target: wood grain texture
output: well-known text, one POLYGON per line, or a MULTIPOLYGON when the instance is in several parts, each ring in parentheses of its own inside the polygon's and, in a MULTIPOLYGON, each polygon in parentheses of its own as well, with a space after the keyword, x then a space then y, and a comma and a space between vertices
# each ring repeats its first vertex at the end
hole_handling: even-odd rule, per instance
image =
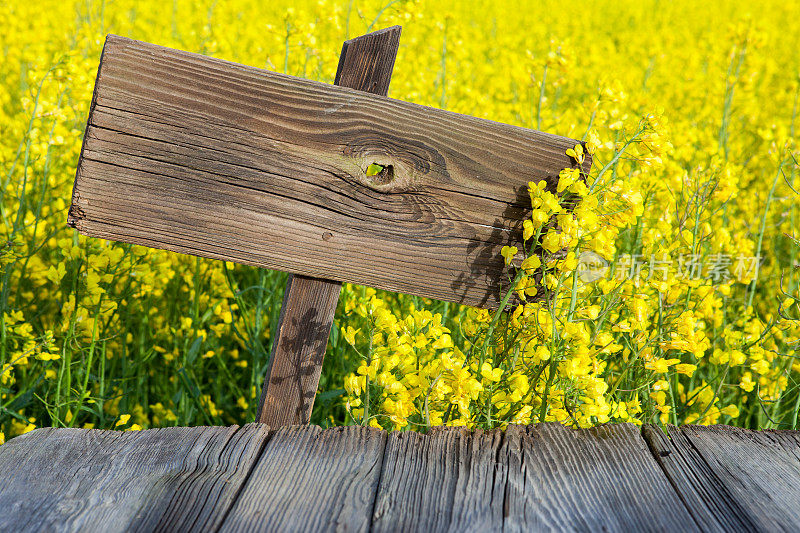
POLYGON ((787 431, 751 431, 725 426, 684 426, 679 429, 670 426, 667 437, 659 428, 646 427, 644 435, 669 479, 698 522, 708 531, 797 531, 800 520, 800 433, 787 431))
MULTIPOLYGON (((454 532, 467 531, 491 531, 504 521, 505 491, 508 473, 507 462, 502 459, 500 455, 505 434, 499 430, 492 431, 474 430, 468 439, 460 439, 458 473, 449 530, 454 532)), ((444 431, 456 431, 451 428, 444 431)))
MULTIPOLYGON (((289 425, 309 423, 331 327, 341 288, 341 282, 300 276, 289 275, 267 373, 263 385, 256 420, 273 428, 289 425)), ((346 41, 343 45, 334 84, 385 96, 388 92, 392 71, 398 49, 401 27, 395 26, 346 41)))
POLYGON ((400 36, 402 30, 400 26, 393 26, 345 41, 340 55, 334 82, 335 85, 382 96, 387 96, 398 49, 400 36))
POLYGON ((386 432, 356 426, 333 428, 323 431, 318 426, 296 427, 278 429, 264 449, 248 481, 221 527, 222 532, 241 531, 368 531, 386 443, 386 432))
POLYGON ((497 455, 501 447, 502 432, 469 431, 455 428, 435 428, 427 435, 410 432, 389 434, 380 485, 377 492, 373 520, 373 531, 486 531, 499 530, 503 523, 503 502, 506 479, 505 464, 499 461, 497 455))
POLYGON ((506 517, 503 531, 697 531, 698 527, 665 477, 641 436, 638 428, 631 424, 607 425, 585 430, 573 430, 557 424, 542 424, 528 427, 509 427, 506 433, 504 454, 508 462, 508 479, 505 499, 506 517))
POLYGON ((275 73, 109 35, 105 45, 79 163, 68 223, 88 235, 277 269, 318 278, 355 282, 379 288, 491 308, 499 303, 504 278, 500 247, 520 241, 522 220, 528 213, 527 181, 545 179, 554 187, 560 169, 574 165, 564 151, 575 144, 574 140, 275 73), (384 166, 384 172, 367 177, 366 170, 373 162, 384 166))
POLYGON ((266 426, 249 425, 244 427, 171 428, 132 432, 68 429, 41 429, 11 440, 0 448, 0 531, 149 531, 158 530, 181 531, 208 531, 219 526, 255 462, 268 433, 266 426))
POLYGON ((388 437, 379 486, 375 498, 372 528, 374 532, 395 531, 445 531, 449 526, 458 476, 460 441, 467 437, 465 432, 444 431, 430 436, 412 432, 392 432, 388 437))

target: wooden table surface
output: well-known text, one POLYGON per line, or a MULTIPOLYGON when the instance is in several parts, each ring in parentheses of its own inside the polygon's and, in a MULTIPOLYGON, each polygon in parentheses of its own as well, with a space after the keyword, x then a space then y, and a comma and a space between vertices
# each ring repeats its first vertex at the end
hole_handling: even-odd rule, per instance
POLYGON ((505 433, 439 428, 427 434, 387 432, 357 426, 322 430, 315 426, 296 426, 273 430, 257 423, 239 427, 164 428, 135 432, 70 429, 39 429, 0 445, 0 531, 370 531, 800 531, 800 432, 748 431, 721 426, 670 428, 668 437, 659 428, 617 424, 579 431, 552 424, 510 427, 505 433))

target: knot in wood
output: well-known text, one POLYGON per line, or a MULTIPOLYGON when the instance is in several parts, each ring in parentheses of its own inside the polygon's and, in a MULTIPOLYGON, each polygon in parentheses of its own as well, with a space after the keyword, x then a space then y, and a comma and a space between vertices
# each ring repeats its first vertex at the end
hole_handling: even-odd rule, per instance
POLYGON ((362 133, 352 134, 344 148, 344 155, 356 164, 359 170, 351 173, 357 182, 375 191, 385 193, 413 192, 419 185, 422 177, 430 173, 434 167, 437 172, 444 172, 444 160, 439 153, 420 142, 396 137, 388 133, 362 133), (378 171, 373 170, 377 167, 378 171))

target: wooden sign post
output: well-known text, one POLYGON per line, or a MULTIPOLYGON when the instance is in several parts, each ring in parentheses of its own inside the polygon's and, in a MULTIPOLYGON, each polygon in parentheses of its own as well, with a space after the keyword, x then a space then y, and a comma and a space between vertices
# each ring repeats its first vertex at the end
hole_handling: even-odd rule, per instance
MULTIPOLYGON (((308 424, 311 414, 332 324, 341 289, 341 282, 291 274, 288 279, 276 334, 255 421, 274 427, 297 424, 308 424)), ((334 84, 383 96, 387 95, 398 48, 401 28, 396 26, 356 38, 345 42, 340 57, 334 84)))

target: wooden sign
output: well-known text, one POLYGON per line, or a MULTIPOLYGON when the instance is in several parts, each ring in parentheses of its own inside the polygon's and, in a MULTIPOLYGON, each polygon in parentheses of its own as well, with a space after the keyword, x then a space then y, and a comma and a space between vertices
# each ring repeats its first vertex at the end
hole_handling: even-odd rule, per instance
MULTIPOLYGON (((555 185, 560 170, 574 164, 565 153, 575 140, 409 103, 344 87, 315 82, 110 35, 103 50, 69 214, 69 224, 87 235, 285 271, 483 307, 498 306, 505 278, 500 247, 521 241, 521 221, 529 214, 528 182, 543 179, 555 185)), ((582 169, 589 171, 592 158, 586 157, 582 169)))

